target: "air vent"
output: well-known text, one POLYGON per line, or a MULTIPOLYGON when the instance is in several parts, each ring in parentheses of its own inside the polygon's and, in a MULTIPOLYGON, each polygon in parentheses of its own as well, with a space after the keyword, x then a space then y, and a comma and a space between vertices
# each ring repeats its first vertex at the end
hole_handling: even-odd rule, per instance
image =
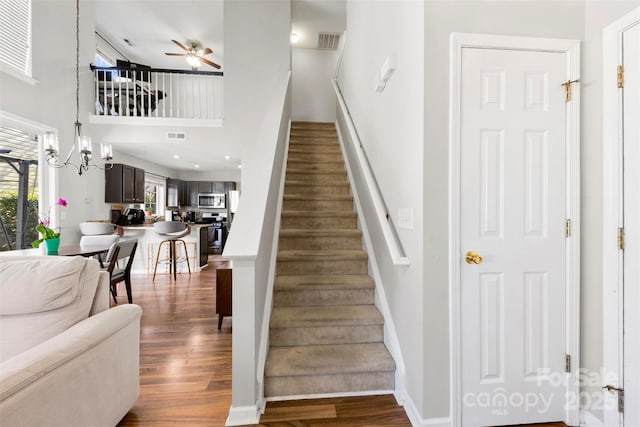
POLYGON ((170 140, 186 140, 186 133, 184 132, 168 132, 167 135, 167 139, 170 140))
POLYGON ((322 33, 318 33, 318 44, 317 49, 326 50, 335 50, 338 48, 341 35, 340 33, 324 33, 320 32, 322 33))

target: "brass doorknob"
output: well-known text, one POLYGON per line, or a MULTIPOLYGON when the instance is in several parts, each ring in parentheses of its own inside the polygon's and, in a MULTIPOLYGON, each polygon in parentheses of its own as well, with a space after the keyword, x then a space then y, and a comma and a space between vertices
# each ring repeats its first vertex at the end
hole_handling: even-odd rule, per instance
POLYGON ((468 264, 479 264, 483 261, 482 257, 478 254, 472 251, 467 251, 465 259, 468 264))

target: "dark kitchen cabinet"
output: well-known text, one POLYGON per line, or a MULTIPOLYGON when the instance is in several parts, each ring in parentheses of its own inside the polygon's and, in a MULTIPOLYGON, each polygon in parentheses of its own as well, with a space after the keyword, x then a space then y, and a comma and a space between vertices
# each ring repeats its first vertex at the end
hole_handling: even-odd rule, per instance
POLYGON ((212 182, 212 185, 213 189, 212 193, 225 193, 225 183, 223 182, 215 181, 217 182, 212 182))
POLYGON ((198 188, 198 192, 201 193, 214 193, 215 191, 213 190, 214 186, 212 185, 215 183, 208 181, 199 181, 197 182, 198 188))
POLYGON ((189 193, 188 182, 184 181, 180 181, 178 192, 179 206, 190 206, 191 204, 190 195, 189 193))
POLYGON ((227 193, 230 191, 235 191, 236 189, 236 182, 224 182, 224 192, 227 193))
POLYGON ((197 207, 198 205, 198 195, 199 191, 198 182, 196 181, 191 181, 187 182, 187 190, 189 202, 188 204, 193 207, 197 207))
POLYGON ((105 203, 144 203, 145 183, 145 170, 122 164, 112 164, 112 167, 105 170, 105 203))
POLYGON ((208 261, 208 227, 201 227, 199 235, 200 245, 199 263, 200 267, 207 265, 208 261))

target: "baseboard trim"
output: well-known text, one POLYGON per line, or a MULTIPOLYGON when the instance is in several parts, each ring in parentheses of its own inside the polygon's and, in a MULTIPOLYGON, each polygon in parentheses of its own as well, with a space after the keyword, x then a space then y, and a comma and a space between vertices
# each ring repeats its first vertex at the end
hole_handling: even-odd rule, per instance
POLYGON ((581 410, 580 417, 581 421, 580 425, 584 427, 604 427, 604 423, 597 417, 590 412, 586 410, 581 410))
POLYGON ((258 424, 260 417, 260 412, 257 406, 253 405, 254 406, 248 406, 236 407, 232 406, 229 410, 228 418, 225 423, 225 426, 237 426, 258 424))
POLYGON ((350 392, 327 393, 313 394, 300 395, 284 396, 266 397, 264 401, 271 402, 293 400, 316 399, 330 398, 349 397, 369 396, 376 395, 383 395, 394 394, 394 390, 376 390, 372 391, 350 392))
POLYGON ((423 420, 423 426, 438 427, 451 427, 452 425, 450 419, 451 418, 429 418, 431 419, 427 419, 423 420))

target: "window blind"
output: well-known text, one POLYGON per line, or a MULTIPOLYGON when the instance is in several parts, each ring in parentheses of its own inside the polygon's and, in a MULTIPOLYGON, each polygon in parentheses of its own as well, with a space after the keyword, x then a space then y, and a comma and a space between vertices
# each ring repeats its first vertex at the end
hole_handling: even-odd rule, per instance
POLYGON ((0 62, 20 73, 30 77, 31 71, 30 67, 31 53, 31 0, 0 0, 0 62))

